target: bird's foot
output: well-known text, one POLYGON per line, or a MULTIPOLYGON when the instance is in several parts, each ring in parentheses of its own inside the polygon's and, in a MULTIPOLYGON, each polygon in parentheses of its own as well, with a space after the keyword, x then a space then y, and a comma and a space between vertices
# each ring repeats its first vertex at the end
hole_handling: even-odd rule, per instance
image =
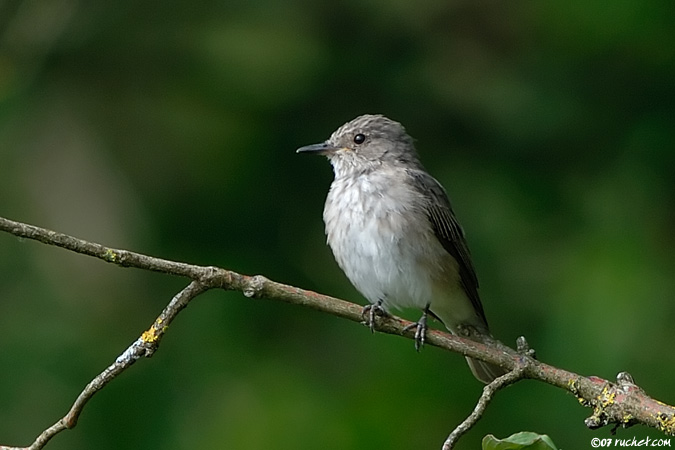
POLYGON ((375 329, 375 320, 376 316, 382 317, 387 315, 387 313, 382 306, 382 302, 381 300, 376 303, 367 305, 363 308, 361 314, 363 319, 362 323, 369 327, 372 334, 375 329))
POLYGON ((427 324, 428 308, 425 308, 422 315, 418 321, 407 326, 403 330, 404 333, 413 328, 416 329, 414 338, 415 340, 415 349, 419 352, 425 343, 427 330, 427 324))

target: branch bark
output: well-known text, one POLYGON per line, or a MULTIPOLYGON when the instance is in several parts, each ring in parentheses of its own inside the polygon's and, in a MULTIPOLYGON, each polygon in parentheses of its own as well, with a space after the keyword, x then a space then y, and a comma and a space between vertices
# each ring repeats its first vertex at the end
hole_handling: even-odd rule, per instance
POLYGON ((442 450, 451 450, 460 438, 473 427, 482 416, 497 391, 505 387, 518 381, 524 377, 527 365, 523 365, 497 378, 483 388, 483 392, 471 414, 460 424, 452 431, 442 446, 442 450))
MULTIPOLYGON (((60 247, 124 267, 132 267, 185 277, 191 280, 188 286, 176 295, 148 329, 109 366, 88 384, 78 397, 67 414, 53 425, 42 432, 29 447, 14 447, 0 446, 0 450, 37 450, 43 448, 52 437, 62 431, 75 426, 82 410, 91 397, 139 359, 153 356, 169 324, 193 298, 211 289, 239 290, 246 297, 265 298, 307 307, 356 322, 363 322, 362 306, 332 297, 275 282, 259 275, 249 276, 216 267, 194 265, 162 259, 125 250, 112 248, 46 229, 0 217, 0 230, 21 237, 60 247)), ((444 444, 444 450, 452 448, 454 442, 476 422, 497 390, 524 378, 534 379, 565 390, 575 396, 582 405, 593 408, 593 413, 584 423, 592 430, 611 424, 625 427, 641 424, 657 429, 667 435, 675 435, 675 408, 650 397, 623 371, 614 382, 591 376, 586 377, 537 361, 527 347, 519 344, 518 352, 498 342, 489 346, 437 330, 429 330, 426 340, 427 344, 504 367, 511 372, 487 386, 472 415, 452 432, 444 444)), ((375 330, 414 339, 414 330, 408 327, 412 322, 393 316, 377 316, 375 330)))

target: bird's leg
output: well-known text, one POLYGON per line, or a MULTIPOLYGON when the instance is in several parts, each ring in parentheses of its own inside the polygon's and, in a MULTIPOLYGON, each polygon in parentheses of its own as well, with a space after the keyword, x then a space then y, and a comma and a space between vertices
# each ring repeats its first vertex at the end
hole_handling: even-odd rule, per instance
POLYGON ((375 322, 375 317, 379 315, 379 316, 383 316, 388 315, 382 306, 382 300, 378 300, 376 304, 370 304, 366 306, 362 310, 362 318, 364 319, 363 323, 370 328, 371 332, 374 332, 375 322))
POLYGON ((415 349, 419 352, 423 346, 425 342, 427 329, 427 317, 429 313, 429 304, 422 310, 422 315, 418 321, 409 325, 405 327, 403 331, 404 333, 412 328, 416 328, 415 335, 415 349))

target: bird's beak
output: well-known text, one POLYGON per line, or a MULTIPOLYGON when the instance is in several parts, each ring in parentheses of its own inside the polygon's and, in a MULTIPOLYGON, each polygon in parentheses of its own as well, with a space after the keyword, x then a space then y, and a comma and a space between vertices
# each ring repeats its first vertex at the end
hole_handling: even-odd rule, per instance
POLYGON ((296 150, 296 153, 313 153, 325 155, 334 152, 339 149, 332 145, 327 142, 322 142, 324 143, 315 144, 304 146, 296 150))

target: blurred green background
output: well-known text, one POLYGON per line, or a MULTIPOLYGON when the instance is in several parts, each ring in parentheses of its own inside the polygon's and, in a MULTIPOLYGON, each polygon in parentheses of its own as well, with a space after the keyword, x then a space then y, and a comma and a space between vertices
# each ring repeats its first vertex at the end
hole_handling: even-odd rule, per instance
MULTIPOLYGON (((336 127, 362 113, 383 113, 403 123, 414 138, 427 169, 445 185, 467 234, 481 283, 483 301, 495 335, 508 343, 525 334, 543 361, 577 372, 611 378, 625 369, 654 397, 674 404, 675 240, 675 6, 659 0, 511 2, 496 1, 298 0, 248 2, 7 0, 0 2, 0 215, 109 245, 191 263, 220 266, 364 303, 336 265, 325 242, 321 212, 332 174, 327 160, 294 154, 296 147, 325 140, 336 127)), ((366 327, 298 307, 221 292, 209 292, 180 314, 154 358, 140 362, 93 398, 75 429, 58 435, 46 448, 57 450, 141 448, 314 449, 438 449, 449 432, 470 412, 481 390, 461 357, 428 347, 417 355, 410 340, 370 333, 366 327)), ((0 445, 26 445, 66 412, 82 388, 145 330, 186 280, 111 265, 5 234, 0 235, 0 445)), ((459 449, 476 449, 485 433, 503 437, 523 429, 550 434, 560 448, 589 448, 591 437, 609 437, 609 429, 587 432, 582 420, 591 413, 563 391, 527 380, 500 393, 481 422, 460 442, 459 449)), ((618 437, 661 436, 654 429, 619 430, 618 437)))

